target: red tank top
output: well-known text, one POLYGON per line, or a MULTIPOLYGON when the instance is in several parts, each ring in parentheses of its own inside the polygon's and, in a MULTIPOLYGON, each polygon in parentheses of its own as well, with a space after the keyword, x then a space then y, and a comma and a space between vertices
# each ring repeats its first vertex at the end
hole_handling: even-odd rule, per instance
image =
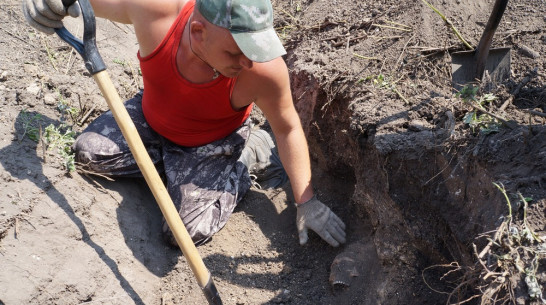
POLYGON ((208 83, 202 84, 195 84, 188 81, 179 73, 176 62, 176 56, 178 48, 185 26, 194 7, 194 1, 190 1, 181 11, 160 45, 150 54, 145 57, 138 56, 142 73, 144 86, 142 105, 144 115, 149 125, 158 133, 173 142, 183 146, 192 147, 204 145, 227 136, 240 126, 248 117, 252 109, 250 105, 239 111, 233 110, 230 99, 236 78, 227 78, 222 75, 208 83))

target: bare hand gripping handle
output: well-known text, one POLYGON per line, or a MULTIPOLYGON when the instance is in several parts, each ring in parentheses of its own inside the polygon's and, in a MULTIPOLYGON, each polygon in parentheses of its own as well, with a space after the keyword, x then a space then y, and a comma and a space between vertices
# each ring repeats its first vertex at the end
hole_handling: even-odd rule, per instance
MULTIPOLYGON (((75 37, 65 28, 55 29, 58 36, 76 49, 83 59, 88 70, 93 76, 107 102, 110 109, 127 142, 136 161, 162 212, 177 242, 188 262, 209 304, 221 305, 222 302, 210 273, 204 264, 165 187, 143 144, 134 124, 122 102, 106 71, 106 67, 97 49, 95 36, 96 32, 95 14, 88 0, 79 0, 83 18, 84 26, 83 42, 75 37)), ((66 8, 71 5, 77 0, 62 0, 66 8)))

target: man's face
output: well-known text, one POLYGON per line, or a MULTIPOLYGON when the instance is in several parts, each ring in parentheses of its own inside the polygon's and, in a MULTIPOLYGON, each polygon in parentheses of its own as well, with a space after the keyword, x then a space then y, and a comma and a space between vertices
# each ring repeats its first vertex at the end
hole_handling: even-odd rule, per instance
POLYGON ((226 29, 214 26, 211 26, 204 44, 205 48, 204 49, 206 59, 218 72, 227 77, 235 77, 244 69, 248 69, 252 68, 253 62, 245 56, 237 45, 230 32, 226 29))

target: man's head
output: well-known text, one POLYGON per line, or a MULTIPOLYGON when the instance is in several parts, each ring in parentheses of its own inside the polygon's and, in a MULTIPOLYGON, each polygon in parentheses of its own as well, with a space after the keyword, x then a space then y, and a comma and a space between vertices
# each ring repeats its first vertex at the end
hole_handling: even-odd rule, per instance
POLYGON ((266 62, 285 54, 286 52, 273 28, 273 13, 272 6, 269 0, 196 0, 195 8, 207 21, 216 26, 227 29, 231 34, 237 45, 246 57, 252 61, 259 62, 266 62))

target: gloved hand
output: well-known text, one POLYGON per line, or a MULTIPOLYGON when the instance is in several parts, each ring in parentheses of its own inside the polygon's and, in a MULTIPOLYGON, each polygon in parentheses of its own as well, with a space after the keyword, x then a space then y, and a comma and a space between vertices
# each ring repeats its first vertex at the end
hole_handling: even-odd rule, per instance
POLYGON ((63 5, 62 0, 22 0, 24 16, 29 24, 36 29, 47 34, 51 34, 55 33, 54 28, 61 28, 63 25, 61 21, 67 14, 73 17, 77 17, 82 13, 78 2, 77 1, 67 9, 63 5))
POLYGON ((300 244, 302 245, 306 243, 308 239, 307 229, 311 229, 332 246, 337 247, 341 243, 345 243, 346 239, 345 229, 345 225, 341 219, 336 215, 325 205, 316 198, 314 195, 311 199, 301 204, 297 205, 297 228, 298 228, 300 244))

